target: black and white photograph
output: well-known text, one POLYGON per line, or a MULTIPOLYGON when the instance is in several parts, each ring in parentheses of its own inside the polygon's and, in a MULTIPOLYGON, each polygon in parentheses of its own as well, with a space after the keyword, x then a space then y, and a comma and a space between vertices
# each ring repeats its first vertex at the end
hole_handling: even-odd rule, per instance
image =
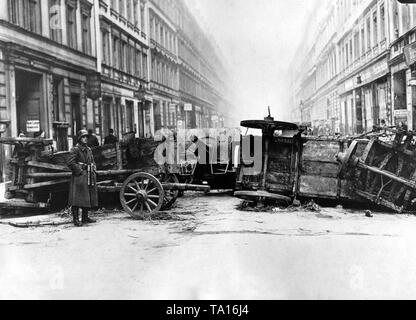
POLYGON ((392 0, 0 0, 0 300, 92 300, 177 301, 157 311, 165 319, 255 316, 250 301, 332 300, 416 300, 416 55, 416 1, 392 0), (217 301, 205 307, 189 301, 217 301))

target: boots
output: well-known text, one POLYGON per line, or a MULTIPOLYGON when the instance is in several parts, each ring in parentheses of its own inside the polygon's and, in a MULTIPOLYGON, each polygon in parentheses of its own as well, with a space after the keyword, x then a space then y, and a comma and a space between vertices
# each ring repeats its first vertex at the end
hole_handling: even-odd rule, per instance
POLYGON ((72 211, 73 220, 74 224, 76 227, 80 227, 82 226, 82 222, 79 219, 79 208, 75 207, 72 207, 71 211, 72 211))
POLYGON ((86 208, 82 209, 82 223, 88 224, 89 223, 95 223, 96 221, 92 219, 91 220, 88 216, 88 209, 84 209, 86 208))

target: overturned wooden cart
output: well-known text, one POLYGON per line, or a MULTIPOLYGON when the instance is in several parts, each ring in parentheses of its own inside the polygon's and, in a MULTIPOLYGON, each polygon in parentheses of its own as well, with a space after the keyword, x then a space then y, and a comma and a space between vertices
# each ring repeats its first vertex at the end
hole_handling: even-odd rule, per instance
MULTIPOLYGON (((136 139, 130 139, 125 142, 93 148, 94 157, 97 163, 97 186, 100 194, 113 193, 118 193, 120 202, 124 210, 134 218, 140 218, 162 210, 168 209, 175 203, 180 191, 209 191, 209 186, 185 184, 179 183, 175 173, 180 170, 174 166, 158 166, 153 159, 153 155, 158 143, 152 140, 136 139)), ((72 174, 66 164, 69 152, 54 152, 51 148, 53 141, 48 139, 26 138, 0 138, 0 143, 14 146, 13 156, 9 161, 9 169, 12 179, 11 184, 7 187, 5 196, 8 200, 0 204, 4 208, 49 208, 54 198, 66 198, 68 190, 70 178, 72 174)))
POLYGON ((416 149, 415 142, 416 132, 409 131, 392 128, 375 128, 372 132, 367 134, 365 138, 367 142, 363 152, 358 152, 360 139, 353 140, 346 151, 338 154, 337 159, 341 165, 340 172, 340 176, 344 177, 353 183, 355 193, 362 198, 367 200, 375 204, 383 206, 400 213, 412 213, 416 212, 415 202, 416 196, 416 149))
MULTIPOLYGON (((316 137, 302 135, 302 130, 294 123, 276 121, 270 115, 262 120, 247 120, 241 122, 241 126, 250 129, 257 129, 257 133, 246 135, 241 139, 249 141, 251 153, 255 152, 256 148, 255 144, 261 145, 261 153, 260 157, 262 164, 258 171, 253 173, 253 164, 242 156, 241 163, 237 175, 236 189, 235 196, 244 200, 252 202, 278 202, 286 204, 298 203, 298 199, 310 199, 342 201, 367 202, 354 192, 354 182, 339 175, 341 166, 337 159, 337 155, 347 150, 352 139, 333 137, 316 137)), ((363 139, 357 143, 357 155, 361 152, 368 142, 363 139)))
MULTIPOLYGON (((302 130, 295 124, 276 121, 270 116, 262 120, 248 120, 241 123, 243 127, 262 130, 257 142, 262 144, 262 169, 253 174, 252 170, 253 164, 247 162, 242 158, 237 177, 235 196, 252 202, 265 201, 282 202, 288 204, 300 198, 322 199, 351 202, 384 207, 399 213, 416 213, 416 132, 407 131, 393 128, 375 128, 370 132, 354 137, 343 138, 335 137, 318 137, 302 135, 302 130)), ((252 151, 256 140, 254 136, 248 136, 252 151)))

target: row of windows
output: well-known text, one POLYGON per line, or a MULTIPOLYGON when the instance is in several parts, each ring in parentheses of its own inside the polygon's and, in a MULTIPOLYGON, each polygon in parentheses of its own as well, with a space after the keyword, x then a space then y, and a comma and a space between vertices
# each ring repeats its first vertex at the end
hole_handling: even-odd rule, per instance
POLYGON ((163 61, 161 61, 157 58, 156 57, 152 57, 151 69, 152 71, 152 80, 159 83, 174 89, 177 87, 177 68, 170 64, 163 61))
POLYGON ((356 8, 363 3, 363 0, 338 0, 337 5, 336 3, 338 20, 340 23, 344 23, 351 15, 356 8))
POLYGON ((111 0, 111 9, 118 13, 122 17, 126 19, 136 27, 141 28, 142 32, 145 28, 145 2, 142 0, 111 0))
POLYGON ((175 126, 177 123, 177 118, 176 105, 170 103, 165 101, 160 101, 162 102, 157 102, 155 106, 156 112, 156 113, 160 113, 161 119, 160 117, 161 125, 162 127, 166 127, 175 126))
POLYGON ((159 44, 166 49, 172 52, 172 53, 176 53, 176 45, 177 39, 176 41, 175 33, 163 22, 159 19, 157 15, 156 15, 151 12, 150 17, 150 37, 159 44))
POLYGON ((49 13, 49 23, 48 23, 50 38, 59 43, 63 43, 63 25, 66 25, 66 33, 67 45, 72 48, 81 50, 87 54, 91 54, 91 6, 87 1, 69 0, 65 0, 65 4, 64 8, 65 14, 65 19, 61 19, 62 14, 61 5, 64 0, 48 0, 48 8, 42 8, 42 1, 38 0, 8 0, 9 21, 23 28, 35 33, 42 34, 42 10, 47 9, 49 13), (77 25, 77 14, 79 13, 81 17, 81 34, 78 36, 77 25), (81 37, 82 48, 78 48, 78 38, 81 37))
POLYGON ((202 76, 209 80, 211 83, 215 83, 219 81, 212 70, 208 67, 206 63, 193 51, 182 41, 180 41, 179 44, 179 57, 190 66, 195 70, 199 72, 202 76))
POLYGON ((358 28, 354 31, 340 43, 340 53, 339 51, 341 66, 340 64, 341 70, 343 70, 363 56, 374 47, 386 40, 386 12, 384 4, 383 2, 380 6, 377 6, 358 23, 358 28))
POLYGON ((205 86, 200 82, 196 80, 184 73, 180 73, 180 90, 185 92, 189 94, 207 101, 214 101, 215 99, 214 95, 213 94, 209 89, 209 88, 205 86))
POLYGON ((146 50, 138 45, 134 46, 114 35, 110 34, 110 32, 106 30, 101 30, 102 42, 102 49, 103 63, 122 71, 143 79, 147 79, 148 68, 147 63, 147 55, 146 50), (112 49, 110 46, 110 41, 112 41, 112 49))
POLYGON ((152 0, 159 8, 164 14, 168 16, 169 19, 173 22, 177 22, 178 18, 177 19, 178 14, 178 10, 175 4, 175 1, 177 0, 152 0))
POLYGON ((336 57, 335 50, 332 50, 332 51, 328 56, 324 63, 320 64, 317 68, 316 77, 317 86, 319 87, 331 79, 335 76, 337 71, 336 64, 337 62, 336 57))

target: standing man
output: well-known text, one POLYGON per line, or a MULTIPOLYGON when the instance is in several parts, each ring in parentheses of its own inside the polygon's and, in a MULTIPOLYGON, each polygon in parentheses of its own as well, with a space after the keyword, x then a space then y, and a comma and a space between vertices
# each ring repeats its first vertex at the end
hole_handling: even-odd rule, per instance
POLYGON ((90 128, 88 131, 88 139, 87 143, 88 147, 93 148, 93 147, 97 147, 99 146, 99 142, 98 139, 93 132, 92 128, 91 130, 90 128))
POLYGON ((114 144, 118 142, 118 138, 114 135, 114 131, 113 129, 109 129, 109 135, 106 137, 105 138, 104 143, 105 145, 110 144, 114 144))
POLYGON ((85 130, 80 130, 77 135, 77 144, 71 151, 67 163, 72 172, 68 202, 72 209, 74 225, 79 227, 84 224, 96 222, 88 217, 88 212, 90 208, 98 207, 98 193, 96 183, 96 167, 91 149, 87 146, 88 136, 88 132, 85 130), (79 209, 82 209, 82 221, 79 220, 79 209))

